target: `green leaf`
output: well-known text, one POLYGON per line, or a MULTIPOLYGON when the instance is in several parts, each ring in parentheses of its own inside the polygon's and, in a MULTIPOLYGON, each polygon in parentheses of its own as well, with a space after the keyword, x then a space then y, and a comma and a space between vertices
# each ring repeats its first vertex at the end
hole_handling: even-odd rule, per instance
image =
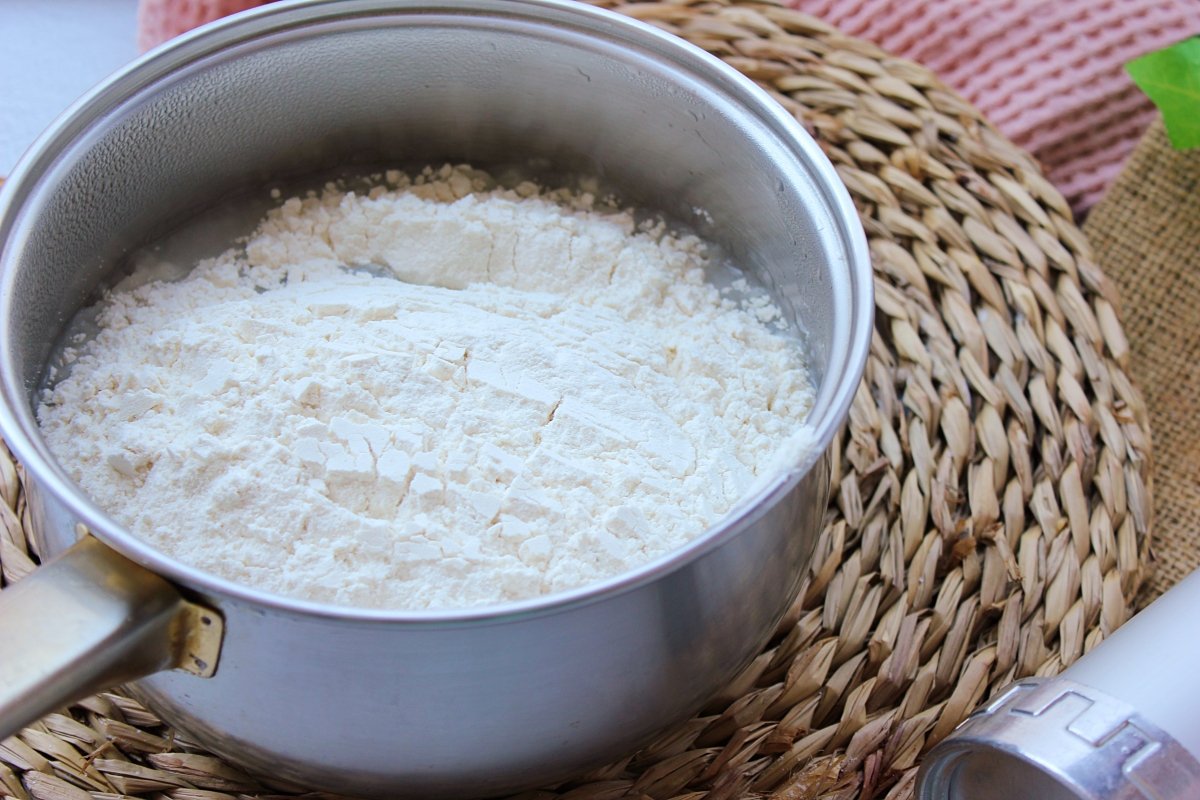
POLYGON ((1126 70, 1133 80, 1149 97, 1161 111, 1170 141, 1176 149, 1200 148, 1200 37, 1192 37, 1164 49, 1150 53, 1126 64, 1126 70))

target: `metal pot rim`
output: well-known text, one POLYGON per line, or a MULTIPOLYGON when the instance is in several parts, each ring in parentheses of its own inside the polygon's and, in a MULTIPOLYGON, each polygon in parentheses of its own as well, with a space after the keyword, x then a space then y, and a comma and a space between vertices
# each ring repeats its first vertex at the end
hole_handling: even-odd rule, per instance
MULTIPOLYGON (((732 512, 686 545, 630 571, 571 590, 513 602, 474 608, 412 611, 339 606, 271 594, 206 573, 176 561, 125 530, 68 479, 43 445, 27 402, 28 391, 16 374, 0 373, 0 433, 39 485, 62 501, 100 539, 134 561, 190 589, 288 613, 348 621, 413 625, 487 623, 558 613, 635 589, 674 571, 730 541, 788 493, 821 459, 847 414, 866 361, 873 324, 872 277, 867 245, 851 197, 817 144, 787 111, 745 76, 708 53, 651 25, 605 10, 563 0, 304 0, 267 5, 206 25, 142 56, 80 98, 47 129, 24 155, 0 191, 0 295, 13 297, 13 270, 4 269, 4 243, 30 189, 61 154, 116 105, 172 75, 232 45, 290 29, 317 25, 326 21, 383 14, 413 16, 428 14, 518 17, 564 24, 647 51, 734 98, 804 162, 826 193, 822 200, 840 225, 838 235, 846 250, 852 317, 848 322, 849 341, 834 343, 844 355, 830 359, 845 368, 830 377, 838 385, 818 417, 805 422, 812 432, 812 445, 802 461, 739 502, 732 512)), ((10 348, 9 331, 0 329, 0 350, 10 348)))

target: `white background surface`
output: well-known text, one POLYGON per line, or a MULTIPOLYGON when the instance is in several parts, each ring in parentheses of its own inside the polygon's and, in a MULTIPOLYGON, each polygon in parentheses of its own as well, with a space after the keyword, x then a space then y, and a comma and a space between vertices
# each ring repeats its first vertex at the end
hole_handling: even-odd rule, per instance
POLYGON ((0 0, 0 177, 9 174, 21 154, 46 127, 79 96, 114 71, 137 56, 135 23, 137 0, 0 0))

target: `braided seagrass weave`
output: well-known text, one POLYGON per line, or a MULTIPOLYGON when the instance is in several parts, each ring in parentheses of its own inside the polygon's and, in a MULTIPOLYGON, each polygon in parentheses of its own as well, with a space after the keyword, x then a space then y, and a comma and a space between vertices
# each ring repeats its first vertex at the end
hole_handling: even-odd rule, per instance
MULTIPOLYGON (((765 3, 677 2, 603 3, 692 40, 761 83, 814 134, 850 189, 868 232, 876 272, 877 316, 870 360, 846 429, 834 447, 834 485, 825 531, 799 598, 775 638, 753 664, 699 715, 635 756, 559 787, 521 795, 524 800, 910 797, 920 756, 988 695, 1017 677, 1057 673, 1127 619, 1145 575, 1150 526, 1149 457, 1145 410, 1125 371, 1128 350, 1111 285, 1097 268, 1065 202, 1028 156, 1011 146, 930 73, 794 11, 765 3)), ((48 717, 0 746, 0 797, 80 800, 127 797, 205 800, 275 796, 236 770, 201 752, 135 702, 113 691, 48 717)), ((0 566, 6 583, 35 568, 18 468, 5 456, 0 461, 0 566)))

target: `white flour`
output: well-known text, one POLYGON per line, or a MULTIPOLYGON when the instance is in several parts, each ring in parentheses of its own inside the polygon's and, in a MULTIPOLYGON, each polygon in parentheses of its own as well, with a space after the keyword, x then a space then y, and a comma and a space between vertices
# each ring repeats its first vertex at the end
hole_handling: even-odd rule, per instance
POLYGON ((136 534, 180 560, 232 580, 279 594, 363 607, 420 609, 490 604, 568 589, 614 575, 682 545, 722 517, 773 464, 772 457, 800 429, 812 396, 796 343, 763 324, 776 313, 761 301, 739 307, 703 280, 704 250, 699 240, 636 227, 630 214, 590 210, 590 197, 534 196, 530 187, 482 192, 479 173, 445 169, 415 185, 389 172, 392 188, 289 200, 268 216, 246 246, 200 264, 186 279, 117 290, 101 310, 99 336, 77 348, 69 374, 45 395, 38 417, 53 451, 83 488, 136 534), (371 272, 350 272, 341 265, 373 265, 371 272))

